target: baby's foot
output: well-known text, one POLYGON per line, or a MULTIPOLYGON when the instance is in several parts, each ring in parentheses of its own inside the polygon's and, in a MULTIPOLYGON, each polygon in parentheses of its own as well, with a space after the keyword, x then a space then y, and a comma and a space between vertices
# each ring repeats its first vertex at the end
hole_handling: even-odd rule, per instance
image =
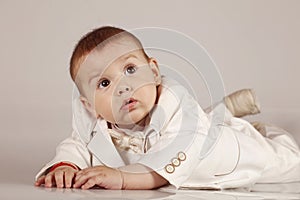
POLYGON ((237 91, 223 98, 226 106, 232 114, 233 116, 238 117, 242 117, 246 115, 251 115, 255 114, 260 113, 260 107, 257 101, 256 96, 253 90, 251 89, 244 89, 237 91))

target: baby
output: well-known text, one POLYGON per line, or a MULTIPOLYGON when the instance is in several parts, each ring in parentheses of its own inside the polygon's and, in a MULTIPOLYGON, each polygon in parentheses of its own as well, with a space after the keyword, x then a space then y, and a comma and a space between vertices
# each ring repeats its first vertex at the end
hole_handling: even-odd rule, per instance
POLYGON ((292 137, 282 129, 257 123, 253 125, 238 117, 259 112, 252 90, 243 90, 226 97, 218 104, 205 113, 187 90, 174 80, 161 76, 157 61, 146 54, 140 41, 132 34, 122 29, 111 27, 101 27, 85 35, 78 43, 73 53, 70 64, 70 70, 71 76, 79 91, 79 96, 73 100, 73 134, 58 146, 55 158, 40 170, 36 177, 35 186, 77 188, 88 189, 96 186, 108 189, 151 189, 160 187, 167 184, 171 184, 178 188, 186 187, 223 189, 237 187, 249 187, 258 182, 288 182, 300 180, 300 151, 292 137), (221 122, 214 123, 214 113, 223 113, 221 122))

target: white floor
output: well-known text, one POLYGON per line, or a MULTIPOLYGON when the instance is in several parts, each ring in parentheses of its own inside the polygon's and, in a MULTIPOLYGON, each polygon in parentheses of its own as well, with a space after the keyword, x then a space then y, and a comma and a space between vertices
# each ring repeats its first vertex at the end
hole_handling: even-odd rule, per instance
POLYGON ((131 191, 117 190, 119 191, 96 189, 89 190, 71 189, 62 189, 37 187, 27 184, 0 183, 0 199, 7 200, 26 199, 35 200, 33 199, 46 200, 55 199, 72 200, 89 199, 87 200, 98 199, 161 199, 168 200, 172 199, 189 200, 199 199, 220 200, 249 200, 272 199, 282 199, 286 200, 291 199, 300 200, 300 182, 297 183, 283 184, 261 184, 254 186, 251 192, 244 189, 235 190, 217 191, 193 190, 179 190, 175 191, 172 187, 166 187, 156 190, 131 191))

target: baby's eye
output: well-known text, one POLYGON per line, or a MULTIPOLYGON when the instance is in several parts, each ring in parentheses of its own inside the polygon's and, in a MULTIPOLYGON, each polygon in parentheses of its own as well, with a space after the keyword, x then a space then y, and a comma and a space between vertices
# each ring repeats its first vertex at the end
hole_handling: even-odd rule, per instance
POLYGON ((125 71, 125 75, 127 75, 134 74, 136 71, 136 67, 134 66, 128 66, 125 71))
POLYGON ((103 80, 101 80, 98 85, 99 88, 104 88, 108 86, 109 86, 110 82, 109 80, 105 79, 103 80))

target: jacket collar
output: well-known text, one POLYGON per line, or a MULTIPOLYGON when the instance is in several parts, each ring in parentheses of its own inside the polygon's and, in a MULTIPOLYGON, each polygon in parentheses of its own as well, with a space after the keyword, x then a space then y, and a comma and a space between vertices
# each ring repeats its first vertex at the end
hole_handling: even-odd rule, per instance
POLYGON ((109 167, 117 167, 124 166, 125 164, 119 153, 115 147, 107 130, 107 125, 105 121, 103 120, 97 120, 97 123, 94 129, 94 135, 90 141, 87 146, 91 153, 95 155, 103 164, 109 167))

